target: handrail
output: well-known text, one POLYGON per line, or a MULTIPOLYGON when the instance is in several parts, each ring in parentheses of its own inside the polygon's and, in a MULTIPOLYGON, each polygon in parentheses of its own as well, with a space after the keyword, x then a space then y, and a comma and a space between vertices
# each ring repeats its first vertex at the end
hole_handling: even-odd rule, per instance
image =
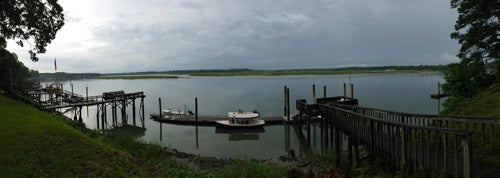
MULTIPOLYGON (((397 167, 409 167, 415 169, 420 166, 424 166, 428 169, 445 170, 449 167, 454 168, 456 176, 460 175, 459 167, 462 167, 463 177, 470 177, 472 169, 472 161, 471 154, 472 150, 470 140, 474 132, 470 131, 452 128, 438 127, 430 125, 418 125, 393 121, 375 117, 340 107, 322 104, 318 106, 322 117, 326 123, 331 125, 332 133, 335 129, 335 147, 337 161, 337 165, 340 165, 339 136, 338 138, 339 130, 348 136, 349 150, 349 156, 353 148, 352 144, 360 145, 361 143, 372 154, 390 162, 397 167), (448 157, 455 161, 448 162, 448 157), (462 160, 462 164, 459 163, 459 156, 462 160)), ((352 161, 352 156, 347 157, 352 161)))
POLYGON ((486 117, 464 116, 459 116, 445 115, 423 114, 410 113, 394 111, 389 110, 381 109, 366 107, 354 106, 350 105, 334 104, 333 106, 337 105, 338 107, 347 108, 351 108, 355 110, 358 109, 371 110, 389 113, 393 114, 397 114, 403 116, 421 117, 426 118, 437 120, 441 120, 456 121, 478 123, 483 123, 500 124, 500 118, 492 117, 486 117))
POLYGON ((409 124, 402 123, 385 120, 370 116, 364 115, 362 113, 358 113, 353 111, 343 109, 339 107, 331 106, 320 105, 320 107, 327 107, 333 109, 334 109, 347 113, 370 119, 378 122, 392 125, 397 126, 405 127, 415 129, 421 129, 438 132, 443 133, 454 134, 462 136, 469 136, 473 134, 473 132, 459 129, 446 128, 440 127, 428 126, 424 126, 409 124))

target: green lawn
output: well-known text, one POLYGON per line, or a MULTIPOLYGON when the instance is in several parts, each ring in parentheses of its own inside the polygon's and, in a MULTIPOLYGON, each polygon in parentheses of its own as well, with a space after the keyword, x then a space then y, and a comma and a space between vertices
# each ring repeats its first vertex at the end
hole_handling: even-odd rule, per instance
POLYGON ((74 129, 60 120, 53 119, 56 117, 61 117, 40 111, 31 107, 27 107, 0 94, 0 175, 8 177, 16 177, 20 176, 35 177, 41 176, 46 177, 64 177, 130 175, 141 174, 142 172, 139 167, 133 161, 133 157, 126 153, 112 148, 74 129))

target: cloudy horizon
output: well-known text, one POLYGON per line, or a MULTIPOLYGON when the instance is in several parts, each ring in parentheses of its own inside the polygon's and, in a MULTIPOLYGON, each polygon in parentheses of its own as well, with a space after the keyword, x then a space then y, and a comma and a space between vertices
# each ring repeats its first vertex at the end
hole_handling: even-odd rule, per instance
POLYGON ((7 49, 17 54, 20 60, 29 68, 43 72, 54 72, 53 62, 56 57, 58 71, 75 73, 86 72, 106 73, 204 69, 230 69, 241 68, 260 69, 333 68, 355 66, 409 65, 433 65, 446 64, 459 61, 455 56, 459 48, 458 42, 449 38, 458 15, 455 9, 450 9, 450 1, 436 0, 406 1, 394 0, 369 1, 353 0, 318 0, 310 1, 282 0, 234 1, 224 0, 198 1, 168 1, 158 0, 136 1, 128 0, 84 1, 58 0, 65 12, 65 24, 52 42, 47 47, 47 53, 39 55, 40 61, 35 63, 29 60, 28 47, 22 48, 10 40, 7 49))

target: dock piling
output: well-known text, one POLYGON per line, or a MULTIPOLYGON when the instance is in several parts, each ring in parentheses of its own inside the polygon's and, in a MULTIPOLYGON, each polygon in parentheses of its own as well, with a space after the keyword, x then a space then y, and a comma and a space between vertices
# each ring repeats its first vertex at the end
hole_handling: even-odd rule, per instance
POLYGON ((195 98, 195 118, 197 124, 198 122, 198 98, 195 98))
POLYGON ((316 103, 316 88, 314 83, 312 86, 312 91, 313 89, 312 93, 313 91, 313 101, 315 105, 316 103))
POLYGON ((283 116, 286 117, 287 113, 287 93, 286 95, 287 90, 287 86, 285 84, 284 89, 284 111, 283 116))
POLYGON ((162 115, 162 107, 161 98, 158 98, 159 104, 159 118, 163 118, 162 115))
POLYGON ((347 96, 346 93, 346 83, 343 83, 343 96, 346 97, 347 96))
POLYGON ((326 98, 327 94, 326 93, 326 85, 324 85, 323 88, 323 98, 326 98))
POLYGON ((290 100, 289 102, 290 98, 289 93, 289 88, 287 88, 286 91, 287 100, 287 104, 286 108, 287 106, 287 111, 286 115, 287 117, 287 121, 290 121, 290 100))

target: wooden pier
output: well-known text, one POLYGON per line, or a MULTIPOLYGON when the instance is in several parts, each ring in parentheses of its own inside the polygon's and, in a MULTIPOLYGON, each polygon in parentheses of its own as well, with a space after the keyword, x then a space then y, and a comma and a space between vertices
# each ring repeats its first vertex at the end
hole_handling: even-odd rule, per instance
POLYGON ((417 114, 412 114, 358 106, 335 102, 339 100, 334 97, 316 101, 308 105, 305 100, 296 100, 296 107, 300 112, 299 117, 310 115, 321 115, 322 141, 322 148, 331 149, 335 155, 335 164, 340 167, 342 159, 347 159, 349 164, 356 166, 364 158, 360 158, 360 148, 370 153, 367 158, 373 159, 378 158, 386 161, 396 168, 409 168, 415 170, 422 168, 439 172, 443 172, 458 177, 469 177, 473 175, 481 175, 481 167, 488 166, 481 163, 472 153, 474 149, 495 148, 495 137, 494 126, 500 123, 500 118, 482 118, 450 116, 417 114), (341 137, 347 137, 347 156, 341 154, 341 137))
MULTIPOLYGON (((128 120, 127 107, 131 107, 132 114, 132 122, 133 126, 137 126, 137 119, 139 120, 142 127, 145 128, 144 117, 145 119, 144 106, 144 98, 146 97, 143 92, 126 93, 123 91, 119 91, 105 92, 101 95, 93 96, 85 96, 68 91, 62 89, 62 84, 52 85, 43 88, 38 88, 25 90, 25 93, 33 98, 37 102, 42 105, 45 109, 57 111, 62 113, 73 112, 73 119, 76 120, 82 121, 82 107, 96 107, 96 117, 97 129, 104 130, 108 130, 115 127, 128 125, 128 120), (111 113, 111 120, 108 122, 108 113, 111 113), (137 108, 136 104, 140 105, 137 108), (139 113, 137 115, 137 109, 139 113), (136 102, 137 98, 139 101, 136 102)), ((88 94, 88 88, 86 88, 87 92, 88 94)))
MULTIPOLYGON (((219 115, 199 115, 197 120, 195 115, 187 115, 173 118, 162 115, 161 117, 156 113, 149 115, 151 116, 150 118, 154 120, 159 122, 180 125, 193 125, 212 126, 217 125, 215 121, 220 120, 227 120, 228 118, 227 116, 219 115)), ((259 117, 262 119, 266 122, 265 125, 276 125, 283 124, 284 122, 283 117, 279 116, 275 117, 259 117)))

